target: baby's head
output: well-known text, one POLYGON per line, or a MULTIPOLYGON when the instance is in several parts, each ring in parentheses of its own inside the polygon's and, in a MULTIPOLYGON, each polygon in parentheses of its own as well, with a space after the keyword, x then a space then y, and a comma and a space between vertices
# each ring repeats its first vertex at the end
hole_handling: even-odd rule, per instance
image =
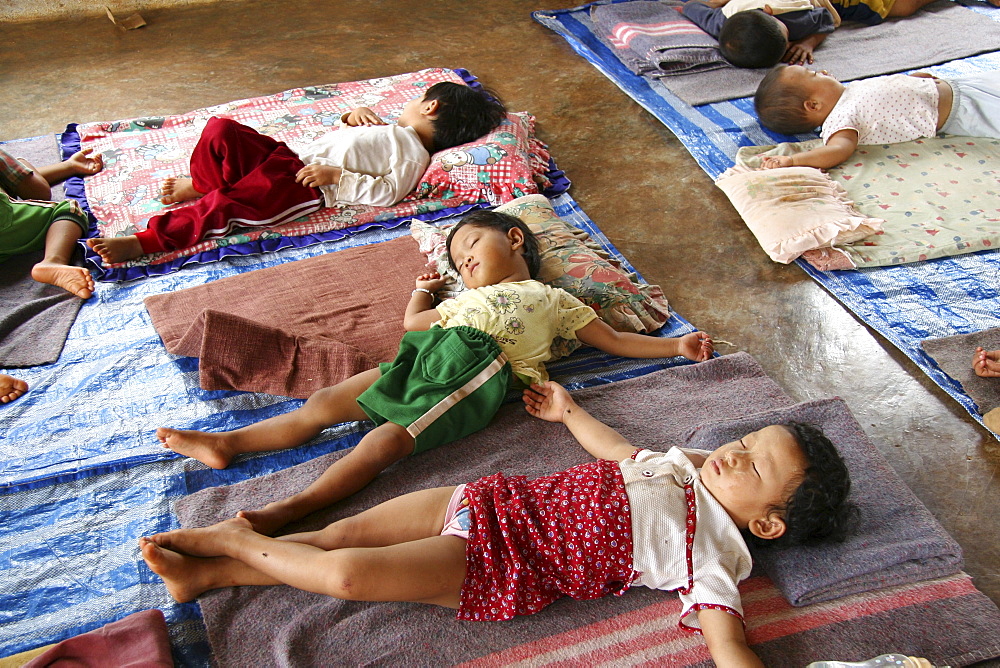
POLYGON ((839 453, 822 431, 809 425, 792 423, 787 425, 771 425, 718 448, 706 460, 701 470, 701 478, 706 488, 754 543, 772 545, 776 547, 843 540, 853 517, 854 507, 847 499, 850 489, 849 473, 839 453))
POLYGON ((759 85, 754 98, 755 109, 762 124, 771 130, 785 134, 796 134, 809 132, 821 125, 843 93, 844 85, 823 71, 814 71, 798 65, 779 65, 766 75, 759 85))
POLYGON ((466 286, 472 289, 503 282, 523 280, 536 277, 540 268, 540 248, 537 239, 526 225, 519 219, 508 214, 487 210, 478 210, 464 217, 450 232, 445 243, 451 267, 460 273, 466 286))
POLYGON ((733 65, 743 68, 768 68, 780 62, 788 47, 788 27, 765 10, 755 10, 738 11, 724 22, 719 35, 719 49, 724 58, 733 65))
POLYGON ((434 131, 429 151, 435 152, 473 141, 486 134, 500 124, 505 117, 506 109, 497 96, 491 92, 477 90, 465 85, 452 82, 439 82, 428 88, 423 97, 412 100, 404 107, 397 122, 401 126, 417 126, 422 122, 429 122, 434 131))

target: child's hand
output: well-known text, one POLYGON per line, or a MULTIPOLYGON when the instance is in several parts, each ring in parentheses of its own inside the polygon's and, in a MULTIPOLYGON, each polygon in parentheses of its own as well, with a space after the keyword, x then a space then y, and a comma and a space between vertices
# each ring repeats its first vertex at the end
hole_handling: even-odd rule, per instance
POLYGON ((1000 377, 1000 350, 991 351, 987 351, 981 347, 977 347, 973 360, 972 367, 975 373, 980 377, 993 378, 1000 377))
POLYGON ((386 125, 386 122, 382 119, 369 108, 365 107, 360 107, 351 111, 344 119, 345 124, 352 127, 361 126, 386 125))
POLYGON ((566 412, 577 406, 566 389, 551 380, 543 384, 533 384, 523 392, 523 399, 527 411, 532 415, 546 421, 559 423, 563 422, 566 412))
POLYGON ((103 158, 100 153, 95 156, 91 156, 93 148, 87 148, 73 154, 70 158, 66 160, 66 164, 76 175, 87 176, 95 174, 99 172, 103 169, 103 158))
POLYGON ((434 293, 443 288, 447 281, 447 279, 443 277, 437 272, 428 272, 418 276, 415 281, 415 288, 428 290, 434 293))
POLYGON ((679 348, 679 353, 690 360, 700 362, 710 359, 714 351, 714 346, 710 337, 705 332, 697 331, 685 335, 679 338, 678 342, 679 348))
POLYGON ((792 156, 766 156, 762 158, 761 165, 761 169, 770 169, 793 166, 792 156))
POLYGON ((341 176, 341 169, 330 165, 314 164, 310 164, 301 169, 296 175, 296 182, 307 187, 317 188, 321 186, 338 184, 341 176))

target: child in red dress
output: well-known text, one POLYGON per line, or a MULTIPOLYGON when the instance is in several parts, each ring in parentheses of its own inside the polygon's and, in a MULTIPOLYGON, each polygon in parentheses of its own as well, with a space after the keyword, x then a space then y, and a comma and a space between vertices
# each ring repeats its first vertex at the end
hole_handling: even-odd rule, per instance
POLYGON ((537 612, 561 596, 591 599, 639 585, 679 592, 683 605, 681 627, 703 634, 717 665, 762 665, 746 643, 737 583, 750 573, 751 559, 741 532, 769 542, 806 543, 842 537, 850 514, 848 473, 837 451, 819 431, 804 425, 771 425, 710 452, 672 448, 664 454, 635 448, 617 432, 585 413, 562 387, 550 381, 524 390, 527 412, 544 420, 563 423, 597 461, 531 481, 497 474, 466 485, 423 490, 401 496, 317 531, 270 538, 255 532, 248 520, 239 517, 202 529, 182 529, 139 539, 143 557, 178 602, 189 601, 212 589, 233 586, 283 584, 348 600, 423 602, 456 608, 462 620, 499 620, 537 612))

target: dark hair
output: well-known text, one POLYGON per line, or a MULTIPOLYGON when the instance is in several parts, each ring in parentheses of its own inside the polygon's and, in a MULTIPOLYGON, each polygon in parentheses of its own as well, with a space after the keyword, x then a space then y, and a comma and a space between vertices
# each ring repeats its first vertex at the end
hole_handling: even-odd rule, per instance
POLYGON ((787 134, 796 134, 809 132, 815 129, 814 124, 807 117, 805 106, 809 92, 803 87, 788 86, 780 80, 788 65, 779 65, 768 73, 758 86, 754 99, 755 109, 762 125, 776 132, 787 134))
POLYGON ((780 62, 788 47, 788 41, 785 33, 779 25, 780 21, 774 17, 760 10, 746 10, 735 13, 725 20, 719 34, 719 48, 723 57, 733 65, 743 68, 763 68, 770 67, 780 62))
POLYGON ((435 152, 473 141, 498 126, 505 117, 506 111, 505 106, 495 94, 485 89, 477 90, 465 85, 452 82, 438 82, 426 90, 423 101, 437 100, 438 104, 437 114, 433 120, 434 134, 432 147, 435 152))
POLYGON ((457 271, 457 268, 450 252, 452 240, 458 230, 465 226, 495 229, 499 230, 506 234, 511 228, 518 228, 524 234, 523 256, 528 268, 530 277, 535 278, 540 270, 541 263, 539 242, 536 237, 523 221, 509 214, 488 210, 478 210, 465 217, 451 229, 446 241, 446 249, 450 266, 457 271))
POLYGON ((853 524, 857 511, 855 505, 848 500, 851 485, 849 472, 840 454, 832 443, 821 430, 811 425, 799 423, 783 424, 796 439, 808 462, 803 478, 783 505, 769 510, 782 512, 786 526, 785 534, 775 539, 760 539, 752 535, 748 537, 756 546, 782 547, 844 541, 853 524))

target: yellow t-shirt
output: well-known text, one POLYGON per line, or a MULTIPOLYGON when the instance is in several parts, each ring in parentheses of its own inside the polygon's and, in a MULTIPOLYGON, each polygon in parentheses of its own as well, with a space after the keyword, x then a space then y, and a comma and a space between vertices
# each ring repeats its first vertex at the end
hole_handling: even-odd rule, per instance
POLYGON ((436 307, 442 318, 435 324, 441 327, 470 326, 485 332, 494 338, 509 358, 514 374, 526 384, 543 382, 549 378, 543 364, 551 358, 550 347, 555 338, 575 339, 577 331, 597 317, 595 311, 561 288, 554 288, 535 280, 529 280, 491 285, 467 291, 455 298, 443 302, 436 307))

